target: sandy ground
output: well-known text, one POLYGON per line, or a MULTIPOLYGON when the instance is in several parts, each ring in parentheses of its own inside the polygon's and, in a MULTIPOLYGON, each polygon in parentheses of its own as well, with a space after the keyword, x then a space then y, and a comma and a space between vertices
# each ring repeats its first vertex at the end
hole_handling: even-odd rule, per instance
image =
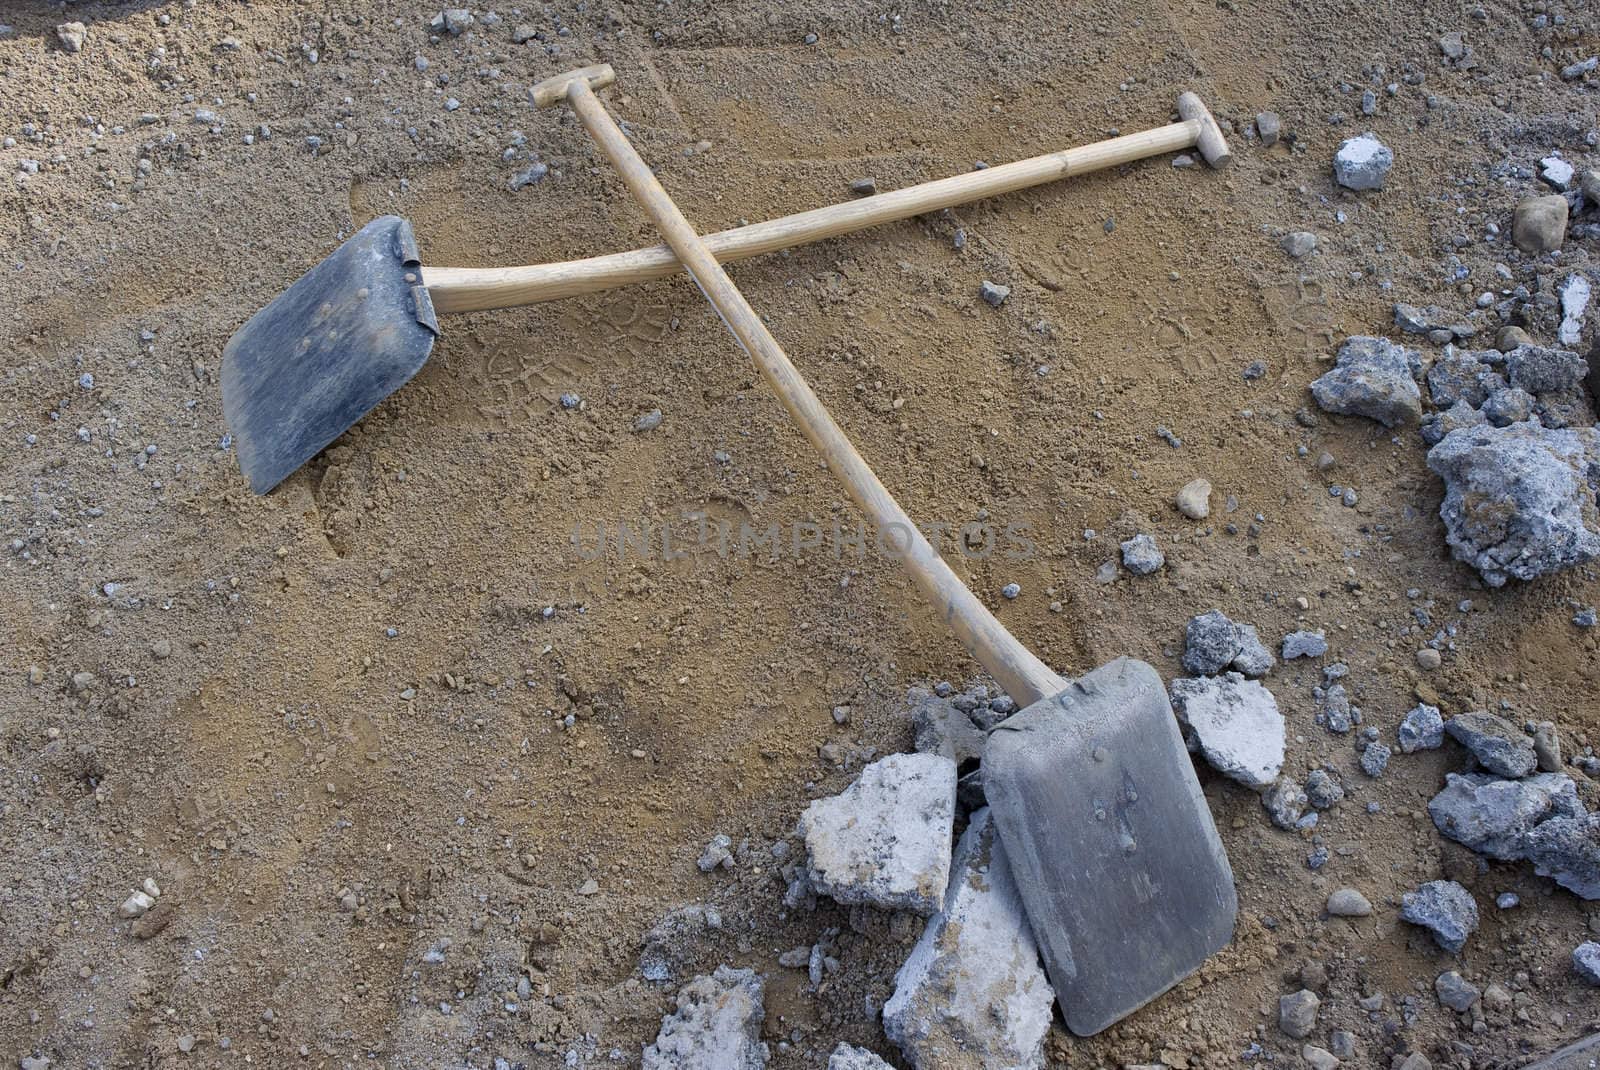
MULTIPOLYGON (((910 747, 906 688, 979 673, 889 561, 841 559, 584 559, 569 539, 574 524, 671 521, 695 510, 736 525, 857 519, 690 284, 680 279, 528 309, 453 317, 418 378, 270 496, 251 495, 225 440, 217 377, 222 344, 251 314, 375 214, 408 216, 430 265, 533 263, 652 243, 652 229, 569 114, 531 109, 525 87, 567 67, 608 60, 621 77, 607 99, 696 225, 708 230, 842 200, 864 174, 886 189, 1170 121, 1178 91, 1196 88, 1232 126, 1237 165, 1220 174, 1159 159, 760 259, 734 275, 884 480, 917 518, 1028 524, 1037 553, 952 563, 1029 647, 1066 672, 1128 652, 1175 676, 1184 620, 1216 605, 1274 642, 1296 627, 1325 628, 1360 705, 1387 738, 1417 695, 1559 722, 1569 752, 1599 728, 1594 636, 1570 625, 1571 603, 1600 599, 1592 569, 1491 592, 1448 556, 1421 443, 1360 419, 1295 420, 1342 335, 1389 332, 1393 300, 1467 309, 1505 261, 1533 288, 1536 270, 1484 227, 1503 226, 1551 149, 1595 165, 1596 82, 1562 83, 1553 72, 1595 50, 1600 18, 1580 4, 1033 3, 1010 5, 576 4, 502 10, 459 37, 429 35, 433 9, 414 2, 131 3, 0 8, 0 161, 4 385, 0 393, 0 1062, 43 1054, 56 1066, 636 1065, 674 989, 639 979, 643 935, 675 906, 713 903, 724 925, 684 944, 679 977, 728 961, 764 972, 773 1067, 818 1067, 840 1039, 898 1058, 874 1016, 921 924, 833 907, 787 914, 773 854, 808 799, 840 790, 870 756, 910 747), (1369 128, 1396 150, 1388 190, 1358 196, 1335 189, 1328 164, 1339 141, 1369 128), (1154 532, 1169 558, 1156 576, 1097 584, 1093 574, 1134 531, 1154 532), (843 968, 817 989, 775 957, 832 929, 843 968), (1216 485, 1209 521, 1182 519, 1172 494, 1195 475, 1216 485), (164 893, 136 936, 116 908, 148 876, 164 893), (719 831, 742 846, 734 872, 700 873, 694 859, 719 831), (1447 622, 1458 629, 1441 669, 1422 673, 1412 653, 1447 622), (1243 132, 1269 107, 1294 137, 1266 150, 1243 132), (1317 232, 1321 250, 1293 262, 1277 246, 1286 229, 1317 232), (1447 66, 1436 37, 1461 31, 1474 63, 1447 66), (68 17, 88 25, 82 52, 64 51, 53 28, 68 17), (551 175, 514 193, 507 180, 538 159, 551 175), (984 278, 1013 287, 999 310, 977 300, 984 278), (1358 488, 1355 509, 1328 495, 1329 483, 1358 488)), ((1568 959, 1596 922, 1587 905, 1517 865, 1488 865, 1440 838, 1422 810, 1460 750, 1399 756, 1379 781, 1362 778, 1351 742, 1312 723, 1319 665, 1293 662, 1268 679, 1290 723, 1290 769, 1335 764, 1355 792, 1318 830, 1333 859, 1312 873, 1307 840, 1272 828, 1253 794, 1202 773, 1239 882, 1236 941, 1179 990, 1092 1040, 1054 1030, 1045 1049, 1056 1066, 1234 1067, 1253 1042, 1295 1066, 1301 1045, 1276 1030, 1277 1001, 1309 961, 1328 971, 1319 1031, 1353 1031, 1363 1066, 1416 1050, 1440 1065, 1510 1067, 1597 1027, 1600 1014, 1568 959), (1485 922, 1458 960, 1396 918, 1400 893, 1442 875, 1472 888, 1485 922), (1477 1028, 1433 998, 1432 978, 1449 967, 1514 993, 1477 1028), (1321 913, 1329 890, 1357 886, 1379 909, 1355 924, 1321 913)), ((1586 263, 1594 244, 1569 240, 1565 262, 1586 263)))

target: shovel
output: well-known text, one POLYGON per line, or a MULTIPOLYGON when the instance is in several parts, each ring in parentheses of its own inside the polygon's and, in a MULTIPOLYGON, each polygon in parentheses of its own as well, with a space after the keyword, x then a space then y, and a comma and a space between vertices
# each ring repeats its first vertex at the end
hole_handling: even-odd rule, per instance
MULTIPOLYGON (((889 533, 904 546, 902 561, 918 587, 969 650, 1018 704, 1027 707, 993 730, 983 760, 985 789, 1031 925, 1068 1026, 1079 1035, 1095 1034, 1169 989, 1230 940, 1237 908, 1232 873, 1161 681, 1150 665, 1122 657, 1074 681, 1064 680, 1024 647, 962 583, 866 464, 592 91, 615 80, 609 65, 559 75, 533 88, 536 105, 568 104, 664 236, 668 245, 769 383, 790 416, 881 534, 889 533)), ((1207 158, 1227 150, 1220 131, 1201 105, 1199 146, 1207 158)))
MULTIPOLYGON (((224 348, 221 377, 224 416, 233 436, 240 467, 256 494, 266 493, 335 439, 421 370, 439 333, 438 315, 521 306, 669 276, 682 269, 671 249, 663 245, 569 262, 502 268, 424 267, 410 225, 397 215, 375 218, 243 325, 224 348)), ((1187 92, 1179 98, 1180 122, 1083 146, 716 233, 702 239, 715 258, 724 261, 742 259, 1198 145, 1214 165, 1228 162, 1226 146, 1199 97, 1187 92)))

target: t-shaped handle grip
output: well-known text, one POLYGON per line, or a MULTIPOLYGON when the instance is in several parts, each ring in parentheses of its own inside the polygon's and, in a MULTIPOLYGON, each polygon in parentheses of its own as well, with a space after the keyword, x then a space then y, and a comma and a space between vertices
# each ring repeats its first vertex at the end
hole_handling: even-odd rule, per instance
POLYGON ((541 108, 563 103, 567 100, 571 84, 578 82, 586 83, 591 90, 598 90, 614 84, 615 78, 614 69, 608 64, 599 64, 566 72, 546 79, 533 86, 529 92, 535 106, 541 108))
POLYGON ((1195 143, 1205 161, 1212 167, 1219 169, 1228 165, 1233 157, 1225 137, 1211 113, 1199 96, 1192 92, 1183 92, 1178 99, 1178 111, 1183 120, 1194 125, 1196 130, 1195 143))

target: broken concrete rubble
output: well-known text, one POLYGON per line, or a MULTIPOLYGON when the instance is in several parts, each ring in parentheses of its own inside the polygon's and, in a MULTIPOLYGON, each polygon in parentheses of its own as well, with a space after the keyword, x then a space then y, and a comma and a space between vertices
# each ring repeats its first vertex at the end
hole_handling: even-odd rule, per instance
POLYGON ((763 1070, 770 1057, 767 1045, 759 1038, 764 1015, 762 979, 752 969, 735 969, 724 965, 685 984, 676 997, 676 1011, 664 1018, 656 1041, 642 1050, 642 1070, 763 1070))
POLYGON ((1442 948, 1453 953, 1460 953, 1470 935, 1478 926, 1479 916, 1477 906, 1470 893, 1456 881, 1436 880, 1422 884, 1416 891, 1403 894, 1400 918, 1410 923, 1428 929, 1442 948))
POLYGON ((1319 406, 1329 413, 1364 416, 1392 427, 1420 422, 1421 416, 1421 394, 1415 378, 1421 367, 1420 354, 1382 338, 1353 335, 1340 346, 1333 369, 1312 382, 1311 391, 1319 406))
POLYGON ((1031 1068, 1044 1066, 1043 1041, 1051 1025, 1054 993, 1039 962, 1038 951, 987 808, 975 813, 955 853, 952 878, 939 912, 930 922, 896 978, 896 989, 882 1011, 885 1032, 917 1070, 983 1070, 990 1067, 1031 1068))
POLYGON ((1250 677, 1264 676, 1277 662, 1261 642, 1254 625, 1235 623, 1217 608, 1190 619, 1186 627, 1185 638, 1186 647, 1182 662, 1185 670, 1196 676, 1213 675, 1229 668, 1250 677))
POLYGON ((1271 692, 1259 682, 1248 680, 1236 671, 1217 676, 1173 680, 1169 690, 1173 707, 1192 750, 1198 750, 1213 769, 1258 792, 1271 786, 1281 772, 1285 748, 1285 723, 1271 692))
POLYGON ((1486 770, 1504 777, 1519 778, 1532 773, 1538 765, 1532 739, 1514 724, 1486 711, 1472 711, 1453 716, 1444 726, 1447 733, 1464 746, 1486 770))
POLYGON ((1526 856, 1529 837, 1535 826, 1556 813, 1576 814, 1577 799, 1573 780, 1565 775, 1544 773, 1521 780, 1502 779, 1483 773, 1451 774, 1446 775, 1446 787, 1428 803, 1429 814, 1441 833, 1475 851, 1501 861, 1516 861, 1526 856))
POLYGON ((956 765, 951 759, 935 754, 895 754, 867 765, 853 784, 839 795, 813 801, 801 815, 798 831, 806 841, 810 887, 845 905, 869 905, 888 910, 907 910, 927 917, 938 910, 948 881, 956 787, 956 765))

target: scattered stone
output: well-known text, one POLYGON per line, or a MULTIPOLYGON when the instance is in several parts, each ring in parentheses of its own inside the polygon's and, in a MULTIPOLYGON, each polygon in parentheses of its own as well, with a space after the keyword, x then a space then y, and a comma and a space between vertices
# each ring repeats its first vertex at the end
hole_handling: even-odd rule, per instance
POLYGON ((515 173, 507 182, 508 189, 513 192, 542 181, 549 174, 549 166, 542 162, 534 162, 527 167, 515 173))
POLYGON ((1496 905, 1498 909, 1503 910, 1513 909, 1520 905, 1520 898, 1515 892, 1505 892, 1498 895, 1496 899, 1496 905))
POLYGON ((1318 810, 1331 808, 1343 800, 1346 793, 1337 777, 1327 769, 1320 768, 1310 771, 1304 789, 1311 805, 1318 810))
POLYGON ((1346 917, 1366 917, 1371 915, 1373 909, 1369 900, 1358 890, 1351 888, 1341 888, 1329 895, 1326 906, 1328 913, 1333 916, 1346 917))
POLYGON ((1340 1065, 1340 1060, 1328 1050, 1316 1045, 1307 1044, 1302 1047, 1301 1054, 1308 1066, 1315 1070, 1333 1070, 1340 1065))
POLYGON ((1414 655, 1417 665, 1425 671, 1432 671, 1438 669, 1442 664, 1442 656, 1439 650, 1429 647, 1425 647, 1418 650, 1414 655))
POLYGON ((858 196, 869 196, 877 193, 877 185, 875 177, 869 176, 864 176, 851 181, 849 185, 850 192, 858 196))
POLYGON ((1175 503, 1180 513, 1191 519, 1199 520, 1208 517, 1210 512, 1209 498, 1212 492, 1212 485, 1205 478, 1195 478, 1183 486, 1176 495, 1175 503))
POLYGON ((1291 633, 1284 638, 1281 648, 1281 655, 1284 661, 1305 657, 1321 657, 1327 653, 1328 647, 1323 630, 1311 631, 1302 630, 1291 633))
POLYGON ((1468 321, 1438 306, 1420 307, 1397 302, 1393 309, 1396 326, 1409 333, 1429 335, 1437 331, 1447 331, 1452 338, 1463 339, 1472 337, 1477 329, 1468 321))
POLYGON ((1458 971, 1452 970, 1441 974, 1436 978, 1435 987, 1436 994, 1443 1005, 1457 1012, 1467 1012, 1480 1001, 1481 993, 1477 987, 1464 979, 1458 971))
POLYGON ((1575 626, 1585 628, 1593 628, 1600 624, 1600 614, 1594 606, 1583 606, 1576 611, 1572 618, 1572 622, 1575 626))
POLYGON ((1281 1031, 1292 1038, 1303 1039, 1310 1035, 1315 1027, 1320 1000, 1313 991, 1302 989, 1294 993, 1279 997, 1279 1026, 1281 1031))
POLYGON ((1256 129, 1264 147, 1269 147, 1277 143, 1281 134, 1281 119, 1275 112, 1267 111, 1258 114, 1256 118, 1256 129))
POLYGON ((874 1053, 862 1048, 858 1048, 841 1041, 830 1055, 827 1070, 894 1070, 891 1066, 874 1053))
POLYGON ((1021 586, 1014 582, 1005 585, 1001 590, 1002 596, 1008 600, 1013 600, 1020 596, 1021 592, 1021 586))
POLYGON ((1197 750, 1214 769, 1246 787, 1259 791, 1269 788, 1278 779, 1283 764, 1286 738, 1285 723, 1271 692, 1259 683, 1233 671, 1220 676, 1172 680, 1170 687, 1171 702, 1192 750, 1197 750))
POLYGON ((1185 647, 1182 663, 1185 671, 1195 675, 1211 675, 1222 671, 1239 652, 1239 640, 1235 624, 1219 610, 1214 609, 1190 619, 1186 626, 1185 647))
POLYGON ((1471 753, 1484 768, 1503 777, 1520 778, 1532 773, 1537 765, 1537 757, 1530 737, 1514 724, 1486 711, 1474 711, 1453 716, 1445 725, 1445 730, 1471 753))
POLYGON ((1559 739, 1554 722, 1544 721, 1537 725, 1533 734, 1533 745, 1537 759, 1537 765, 1540 770, 1547 773, 1559 773, 1563 770, 1559 739))
POLYGON ((1352 729, 1354 722, 1353 712, 1346 690, 1342 684, 1333 684, 1324 690, 1318 704, 1317 720, 1331 732, 1338 734, 1346 734, 1352 729))
POLYGON ((1368 777, 1377 778, 1384 773, 1392 753, 1390 748, 1381 742, 1371 741, 1363 751, 1360 760, 1360 765, 1363 771, 1368 777))
POLYGON ((1589 372, 1588 362, 1573 351, 1530 345, 1519 347, 1506 355, 1505 362, 1507 379, 1511 387, 1519 389, 1531 395, 1562 393, 1578 389, 1589 372))
POLYGON ((86 25, 79 21, 72 21, 57 25, 54 32, 63 50, 69 53, 79 53, 86 43, 86 25))
POLYGON ((1011 287, 997 284, 987 280, 983 280, 979 289, 979 297, 992 307, 999 309, 1011 294, 1011 287))
POLYGON ((1335 178, 1339 185, 1352 190, 1381 190, 1393 165, 1394 155, 1391 149, 1381 143, 1371 132, 1343 141, 1336 154, 1333 163, 1335 178))
POLYGON ((658 428, 663 421, 664 417, 661 409, 655 408, 641 415, 635 421, 633 427, 636 432, 647 432, 658 428))
POLYGON ((1411 1052, 1395 1066, 1391 1070, 1432 1070, 1432 1064, 1426 1057, 1419 1052, 1411 1052))
POLYGON ((1530 580, 1600 557, 1600 514, 1595 497, 1600 488, 1600 433, 1593 428, 1551 430, 1534 423, 1517 423, 1505 428, 1483 427, 1453 431, 1428 453, 1428 466, 1444 480, 1447 490, 1440 511, 1454 557, 1477 568, 1489 586, 1503 586, 1509 578, 1530 580))
POLYGON ((732 842, 729 836, 720 833, 713 836, 697 861, 697 868, 704 873, 709 873, 719 868, 734 869, 735 861, 731 848, 732 842))
POLYGON ((1420 703, 1405 715, 1398 729, 1398 743, 1402 753, 1410 754, 1422 750, 1438 749, 1442 745, 1444 733, 1444 722, 1439 708, 1424 703, 1420 703))
POLYGON ((1142 576, 1151 574, 1160 569, 1165 563, 1165 557, 1152 536, 1142 533, 1120 543, 1123 566, 1134 574, 1142 576))
POLYGON ((1421 417, 1421 394, 1414 375, 1421 363, 1419 354, 1384 339, 1367 336, 1353 336, 1342 343, 1333 369, 1312 382, 1311 391, 1319 406, 1329 413, 1364 416, 1392 427, 1419 422, 1421 417))
POLYGON ((939 913, 931 920, 896 978, 896 988, 883 1010, 884 1031, 917 1070, 981 1070, 988 1067, 1043 1068, 1043 1040, 1051 1025, 1055 994, 1038 960, 1038 951, 987 808, 976 812, 955 853, 952 878, 939 913))
POLYGON ((1302 231, 1295 231, 1284 235, 1280 242, 1280 246, 1287 255, 1294 259, 1301 259, 1316 250, 1318 242, 1317 237, 1314 233, 1302 231))
POLYGON ((436 30, 445 30, 452 36, 458 36, 471 26, 475 20, 470 10, 462 8, 443 9, 431 20, 430 27, 436 30))
POLYGON ((1330 1049, 1335 1056, 1342 1060, 1353 1059, 1356 1054, 1355 1036, 1351 1033, 1343 1030, 1334 1030, 1330 1036, 1330 1049))
POLYGON ((520 23, 514 26, 511 36, 514 43, 520 45, 537 38, 539 32, 535 26, 524 23, 520 23))
POLYGON ((1570 81, 1576 80, 1600 67, 1600 56, 1592 56, 1574 63, 1561 69, 1560 76, 1563 80, 1570 81))
POLYGON ((155 898, 141 890, 136 890, 120 905, 119 912, 123 918, 133 919, 140 917, 155 905, 155 898))
POLYGON ((806 841, 810 882, 816 890, 845 905, 867 904, 887 910, 908 910, 926 917, 937 911, 948 883, 956 786, 956 765, 951 759, 929 754, 895 754, 865 766, 857 780, 839 795, 813 801, 800 816, 799 831, 806 841))
POLYGON ((1436 880, 1422 884, 1416 891, 1402 895, 1401 919, 1429 930, 1439 945, 1449 952, 1460 953, 1468 937, 1477 927, 1479 918, 1476 903, 1464 887, 1454 881, 1436 880))
POLYGON ((711 975, 700 975, 678 990, 675 1013, 664 1017, 656 1042, 643 1048, 642 1070, 763 1070, 770 1058, 767 1045, 759 1039, 764 1015, 762 979, 751 969, 733 969, 723 964, 711 975))
POLYGON ((1495 348, 1502 353, 1507 353, 1521 346, 1534 344, 1534 340, 1522 327, 1514 325, 1505 325, 1497 332, 1495 348))
POLYGON ((1513 217, 1513 241, 1518 248, 1530 255, 1538 255, 1560 248, 1564 240, 1568 220, 1569 208, 1566 198, 1560 195, 1553 194, 1524 200, 1517 205, 1513 217))
POLYGON ((1281 777, 1260 795, 1262 803, 1274 825, 1287 831, 1294 831, 1308 801, 1306 794, 1291 777, 1281 777))
POLYGON ((1588 941, 1573 949, 1572 958, 1574 968, 1580 977, 1592 985, 1600 985, 1600 943, 1588 941))

